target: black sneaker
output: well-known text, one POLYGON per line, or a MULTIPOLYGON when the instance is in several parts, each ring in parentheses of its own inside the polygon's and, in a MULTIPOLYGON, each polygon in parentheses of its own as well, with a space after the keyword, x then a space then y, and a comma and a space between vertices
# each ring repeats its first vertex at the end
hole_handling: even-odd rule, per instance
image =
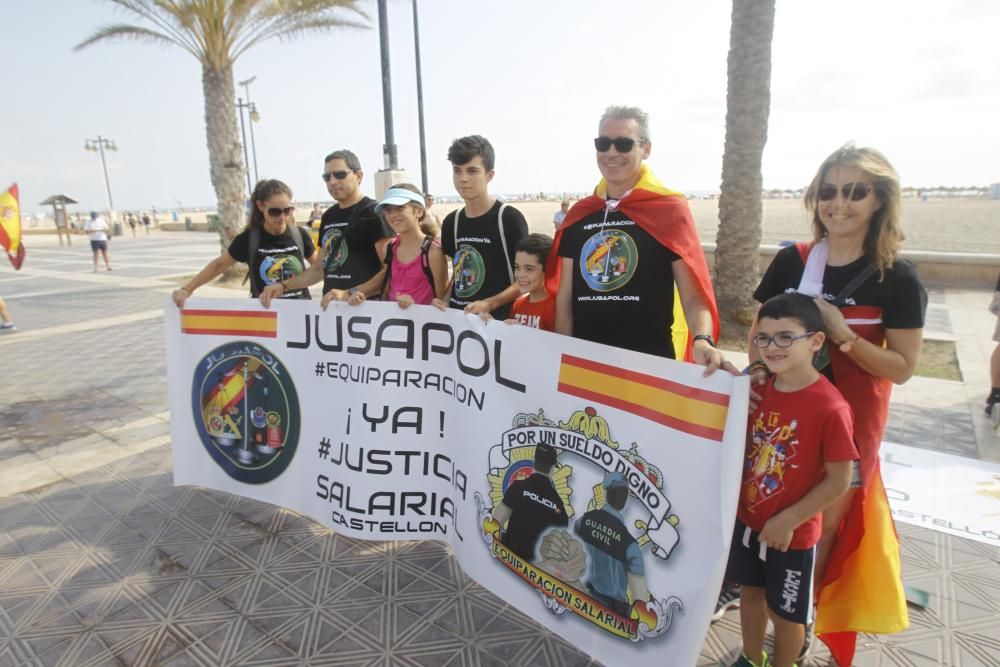
POLYGON ((760 663, 755 663, 746 656, 745 654, 741 653, 738 659, 733 663, 731 667, 768 667, 769 663, 767 653, 763 651, 760 663))
POLYGON ((996 405, 1000 404, 1000 396, 994 394, 990 394, 986 399, 985 412, 986 416, 992 418, 993 408, 996 405))
POLYGON ((724 616, 727 611, 739 608, 740 604, 740 589, 738 585, 724 584, 720 592, 714 612, 711 618, 712 622, 718 621, 724 616))
POLYGON ((809 621, 805 627, 805 635, 802 648, 796 661, 797 663, 801 663, 805 658, 809 656, 815 638, 814 625, 814 621, 809 621))

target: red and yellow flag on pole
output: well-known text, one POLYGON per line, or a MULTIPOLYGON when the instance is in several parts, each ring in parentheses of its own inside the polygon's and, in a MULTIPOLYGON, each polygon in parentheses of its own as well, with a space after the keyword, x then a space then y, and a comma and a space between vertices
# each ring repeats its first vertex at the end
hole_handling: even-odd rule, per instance
POLYGON ((0 195, 0 243, 7 253, 9 259, 16 270, 20 269, 25 256, 25 249, 21 239, 21 219, 20 215, 18 185, 14 183, 0 195))

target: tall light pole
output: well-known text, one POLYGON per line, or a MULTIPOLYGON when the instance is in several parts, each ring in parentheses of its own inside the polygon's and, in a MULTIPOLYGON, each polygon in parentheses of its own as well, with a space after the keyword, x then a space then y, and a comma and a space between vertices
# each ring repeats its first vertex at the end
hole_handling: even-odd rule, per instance
POLYGON ((384 169, 391 170, 398 170, 397 148, 394 140, 389 52, 389 44, 386 0, 378 0, 378 11, 381 63, 384 117, 385 131, 385 143, 383 147, 384 169))
POLYGON ((243 102, 242 98, 238 98, 236 106, 239 110, 240 123, 246 170, 246 175, 248 190, 248 196, 252 197, 253 193, 253 186, 251 182, 250 165, 246 137, 246 133, 243 116, 243 108, 249 108, 250 105, 243 102))
POLYGON ((249 85, 255 81, 256 75, 239 82, 239 85, 243 86, 245 90, 248 108, 248 122, 250 134, 251 148, 251 152, 253 160, 254 177, 254 181, 259 181, 259 176, 257 162, 253 124, 258 121, 260 117, 256 110, 255 106, 250 99, 249 89, 249 85))
POLYGON ((117 147, 115 141, 99 136, 95 139, 85 139, 85 150, 100 153, 107 193, 109 206, 109 211, 114 209, 104 150, 106 148, 111 151, 117 151, 117 147))
POLYGON ((415 53, 417 102, 418 110, 419 141, 422 191, 428 194, 428 181, 426 151, 422 85, 422 78, 420 54, 419 31, 417 0, 412 0, 412 7, 415 53))

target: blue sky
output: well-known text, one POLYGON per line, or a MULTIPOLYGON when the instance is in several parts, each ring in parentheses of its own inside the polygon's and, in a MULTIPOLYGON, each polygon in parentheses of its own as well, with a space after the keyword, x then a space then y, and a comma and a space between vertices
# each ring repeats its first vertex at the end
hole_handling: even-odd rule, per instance
MULTIPOLYGON (((452 138, 476 132, 490 138, 498 152, 494 192, 589 191, 597 179, 592 144, 597 119, 607 104, 637 104, 650 112, 653 137, 651 165, 667 186, 690 191, 718 191, 723 148, 730 3, 720 1, 640 0, 419 0, 430 189, 441 195, 453 194, 445 153, 452 138)), ((847 140, 883 149, 909 186, 985 184, 998 181, 1000 74, 995 29, 1000 23, 1000 4, 989 0, 939 1, 787 0, 778 2, 774 42, 769 140, 764 155, 764 187, 800 188, 825 156, 847 140)), ((107 206, 98 155, 83 150, 84 139, 102 134, 118 142, 108 165, 116 209, 214 205, 208 170, 199 64, 183 50, 133 42, 106 43, 75 53, 71 48, 101 25, 125 18, 102 0, 39 0, 4 4, 0 58, 5 64, 5 101, 0 110, 0 182, 19 181, 25 212, 40 210, 36 203, 53 192, 70 194, 86 209, 107 206)), ((320 176, 326 152, 348 146, 362 157, 369 194, 382 160, 383 131, 376 5, 367 3, 374 29, 310 37, 289 43, 267 42, 242 57, 235 69, 237 80, 257 76, 250 92, 263 117, 255 129, 260 176, 285 179, 299 200, 328 199, 320 176)), ((420 183, 410 0, 389 0, 394 112, 401 165, 420 183)))

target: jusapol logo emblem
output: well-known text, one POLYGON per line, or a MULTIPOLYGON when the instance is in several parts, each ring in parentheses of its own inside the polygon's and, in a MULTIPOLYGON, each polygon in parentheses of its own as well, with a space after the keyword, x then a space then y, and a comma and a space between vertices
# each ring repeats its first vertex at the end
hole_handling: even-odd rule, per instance
POLYGON ((458 246, 454 262, 454 289, 456 296, 463 299, 471 297, 478 293, 482 286, 485 278, 485 263, 479 251, 471 245, 463 244, 458 246))
POLYGON ((584 243, 580 258, 580 269, 583 279, 591 289, 600 292, 607 292, 619 289, 627 284, 635 274, 638 262, 638 249, 632 237, 623 231, 614 229, 598 231, 584 243))
POLYGON ((204 447, 215 462, 232 478, 245 483, 262 484, 277 478, 289 465, 297 447, 300 430, 300 415, 298 399, 293 382, 281 361, 267 349, 251 341, 237 341, 220 346, 204 357, 197 366, 192 384, 192 408, 198 433, 204 447))

